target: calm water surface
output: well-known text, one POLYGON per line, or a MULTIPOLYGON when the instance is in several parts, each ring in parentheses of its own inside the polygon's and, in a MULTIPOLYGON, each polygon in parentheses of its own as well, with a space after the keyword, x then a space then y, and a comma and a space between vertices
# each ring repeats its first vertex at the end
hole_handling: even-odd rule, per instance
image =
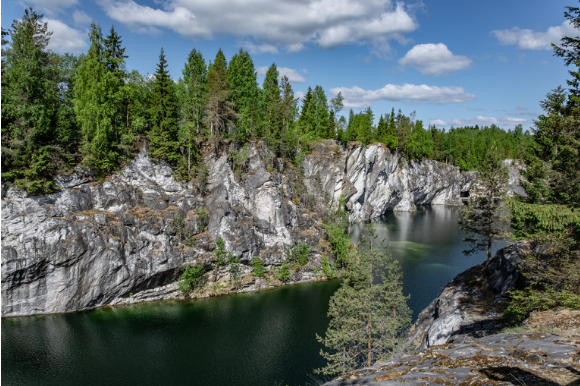
MULTIPOLYGON (((313 383, 312 369, 324 365, 319 355, 320 347, 315 338, 316 333, 323 334, 328 324, 326 316, 329 298, 339 285, 338 281, 296 285, 255 293, 192 301, 155 303, 101 309, 70 314, 2 319, 1 342, 2 385, 304 385, 313 383)), ((456 274, 484 260, 484 254, 468 257, 462 255, 464 234, 457 228, 457 208, 434 206, 421 208, 417 213, 388 214, 374 222, 378 235, 387 240, 389 251, 401 262, 404 273, 404 292, 411 295, 409 303, 416 316, 456 274)), ((367 224, 359 224, 352 227, 353 240, 357 241, 367 224)))

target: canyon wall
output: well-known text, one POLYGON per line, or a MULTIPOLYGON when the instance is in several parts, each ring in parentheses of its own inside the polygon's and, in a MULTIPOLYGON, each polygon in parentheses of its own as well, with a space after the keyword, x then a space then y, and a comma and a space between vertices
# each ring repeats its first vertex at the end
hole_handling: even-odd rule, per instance
MULTIPOLYGON (((249 260, 258 256, 266 266, 280 266, 286 259, 285 247, 302 242, 312 247, 311 261, 289 281, 313 280, 313 270, 320 267, 321 256, 330 252, 324 237, 323 220, 337 208, 340 197, 344 195, 352 223, 379 216, 388 210, 412 211, 419 204, 460 204, 474 177, 473 173, 461 173, 458 168, 433 161, 408 162, 399 154, 379 145, 362 146, 356 142, 344 146, 334 141, 315 143, 301 165, 292 165, 277 159, 263 143, 249 143, 242 156, 235 162, 231 154, 243 154, 232 143, 222 143, 220 152, 207 145, 201 150, 208 175, 190 183, 177 182, 168 164, 151 160, 145 148, 119 172, 100 182, 95 181, 78 167, 72 175, 57 177, 58 192, 47 195, 29 195, 8 183, 2 182, 2 316, 11 316, 75 311, 99 306, 154 299, 180 297, 176 282, 183 264, 190 263, 204 264, 210 272, 215 266, 215 242, 221 236, 227 249, 241 259, 241 274, 250 274, 249 260)), ((262 288, 267 284, 254 281, 241 288, 248 290, 262 288)), ((210 274, 220 275, 215 268, 210 274)))

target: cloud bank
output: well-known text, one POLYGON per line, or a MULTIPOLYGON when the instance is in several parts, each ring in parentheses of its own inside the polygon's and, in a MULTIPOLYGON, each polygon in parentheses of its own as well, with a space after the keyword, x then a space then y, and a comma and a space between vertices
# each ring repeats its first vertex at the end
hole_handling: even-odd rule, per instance
POLYGON ((436 44, 419 44, 414 46, 404 57, 399 60, 399 63, 404 66, 411 66, 415 68, 424 75, 437 76, 447 73, 465 69, 471 65, 472 61, 468 57, 454 55, 444 43, 436 44))
POLYGON ((417 29, 417 24, 403 3, 394 3, 390 0, 298 0, 254 0, 250 2, 234 2, 227 0, 200 1, 194 0, 168 0, 159 8, 142 5, 133 0, 98 0, 99 4, 112 19, 122 23, 136 31, 154 34, 166 28, 192 40, 210 39, 216 36, 234 36, 246 39, 250 43, 248 48, 256 52, 273 52, 278 45, 289 52, 297 52, 305 49, 307 44, 313 44, 325 50, 347 44, 367 44, 387 46, 390 39, 402 39, 402 35, 417 29))
POLYGON ((79 31, 58 20, 45 18, 42 20, 47 23, 48 30, 53 32, 48 45, 48 49, 52 50, 59 53, 80 53, 88 46, 87 37, 87 33, 79 31))
MULTIPOLYGON (((279 75, 280 80, 284 75, 288 77, 288 80, 292 83, 301 83, 305 82, 305 78, 295 70, 290 68, 284 67, 277 67, 279 75)), ((256 68, 257 73, 263 75, 267 73, 268 67, 260 67, 256 68)))
POLYGON ((524 125, 528 125, 531 123, 528 119, 508 117, 498 118, 492 117, 478 116, 474 118, 462 119, 455 119, 449 123, 439 119, 430 121, 430 124, 433 124, 439 127, 443 127, 452 126, 456 127, 473 126, 477 125, 482 126, 490 126, 493 124, 497 126, 502 127, 508 126, 513 127, 519 124, 524 125))
POLYGON ((333 88, 329 91, 336 96, 340 91, 344 99, 344 106, 348 108, 362 108, 370 106, 375 101, 383 100, 392 101, 406 101, 416 103, 428 103, 437 104, 462 103, 476 99, 475 95, 467 93, 460 87, 441 87, 435 86, 406 84, 402 85, 387 84, 383 88, 375 90, 365 90, 356 86, 351 88, 341 87, 333 88))
POLYGON ((491 32, 498 40, 503 45, 517 45, 519 49, 530 50, 552 50, 551 43, 559 44, 561 39, 565 36, 577 36, 577 32, 573 26, 567 21, 558 26, 549 27, 545 32, 535 32, 530 29, 521 29, 517 27, 507 30, 495 30, 491 32))

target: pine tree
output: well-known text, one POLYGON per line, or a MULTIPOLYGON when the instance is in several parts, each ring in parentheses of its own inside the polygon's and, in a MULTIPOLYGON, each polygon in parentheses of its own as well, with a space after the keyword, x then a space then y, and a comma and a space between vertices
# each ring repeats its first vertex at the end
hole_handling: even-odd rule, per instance
POLYGON ((315 372, 327 375, 338 375, 365 366, 371 366, 374 362, 385 359, 400 346, 411 321, 411 312, 406 303, 407 298, 402 294, 402 275, 399 265, 385 253, 378 252, 373 244, 376 237, 372 224, 370 228, 370 247, 364 251, 360 245, 349 263, 341 286, 331 298, 328 315, 330 319, 329 326, 324 337, 317 336, 318 341, 324 344, 328 351, 321 351, 321 355, 327 360, 327 365, 315 372))
POLYGON ((177 166, 180 161, 178 137, 177 104, 174 81, 170 78, 167 68, 167 62, 162 48, 160 54, 154 81, 152 92, 151 114, 152 126, 150 133, 150 154, 154 159, 163 160, 169 163, 173 166, 177 166))
POLYGON ((56 124, 58 117, 58 96, 57 79, 58 73, 55 67, 55 58, 46 50, 51 34, 47 29, 47 23, 39 23, 43 16, 35 12, 32 8, 27 8, 21 20, 14 20, 10 30, 3 31, 3 47, 8 44, 4 37, 9 35, 11 40, 7 49, 3 48, 2 77, 2 177, 13 181, 34 193, 50 190, 52 186, 50 180, 55 171, 54 157, 59 151, 53 147, 57 144, 56 124))
POLYGON ((466 208, 460 211, 460 228, 469 234, 464 240, 470 243, 471 248, 463 252, 467 255, 479 250, 486 251, 488 259, 491 258, 491 250, 493 242, 507 237, 505 229, 509 221, 507 217, 505 208, 501 208, 501 203, 505 200, 508 180, 508 170, 502 163, 497 147, 493 146, 488 151, 482 162, 477 178, 470 192, 469 204, 466 208))
POLYGON ((258 131, 258 103, 259 91, 257 83, 256 73, 253 62, 247 51, 241 50, 231 58, 227 73, 227 82, 228 88, 231 92, 231 99, 235 106, 235 110, 239 115, 235 126, 234 137, 238 143, 243 143, 248 139, 257 135, 258 131))

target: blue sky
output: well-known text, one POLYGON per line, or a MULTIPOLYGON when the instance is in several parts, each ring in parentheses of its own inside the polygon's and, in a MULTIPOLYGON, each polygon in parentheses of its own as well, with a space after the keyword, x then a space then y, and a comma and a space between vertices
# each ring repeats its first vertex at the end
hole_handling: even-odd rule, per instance
POLYGON ((266 68, 275 62, 281 72, 289 77, 298 96, 314 85, 321 85, 329 98, 341 91, 345 99, 344 115, 350 107, 357 111, 370 105, 376 117, 400 108, 406 115, 416 111, 416 119, 441 127, 495 124, 508 130, 521 123, 527 129, 542 111, 539 104, 549 91, 565 83, 568 75, 561 59, 554 56, 549 43, 558 43, 562 36, 577 36, 578 32, 568 25, 563 16, 565 5, 579 6, 570 0, 490 0, 486 1, 436 0, 391 1, 386 0, 138 0, 5 0, 2 4, 2 28, 8 28, 13 20, 21 17, 25 7, 32 6, 41 13, 53 34, 49 48, 58 52, 86 53, 88 46, 88 28, 92 19, 107 33, 113 23, 121 36, 128 56, 126 68, 139 70, 143 75, 154 73, 162 46, 173 78, 179 78, 188 54, 194 48, 202 52, 207 62, 212 60, 220 47, 228 59, 242 47, 251 53, 261 83, 266 68))

